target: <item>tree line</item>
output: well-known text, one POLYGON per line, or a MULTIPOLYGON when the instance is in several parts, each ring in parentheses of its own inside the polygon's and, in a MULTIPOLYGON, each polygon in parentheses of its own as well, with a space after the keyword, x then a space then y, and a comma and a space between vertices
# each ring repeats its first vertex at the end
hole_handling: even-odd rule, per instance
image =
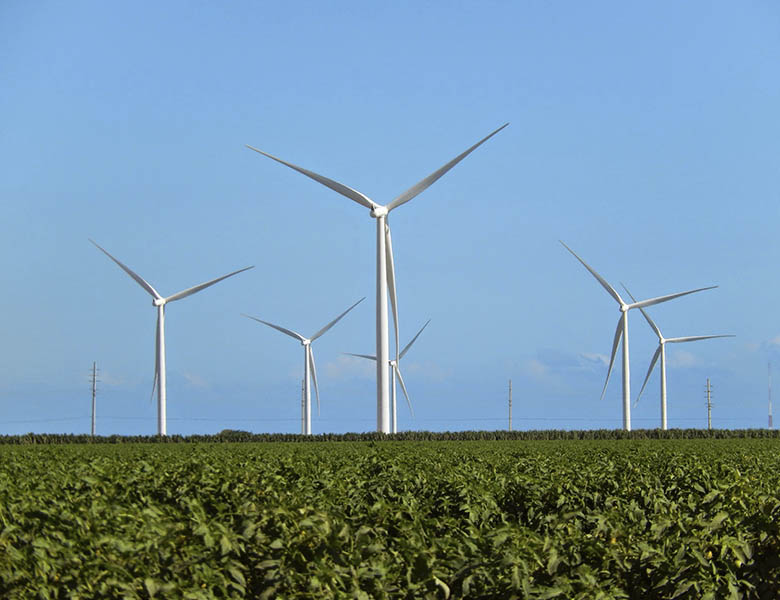
POLYGON ((29 433, 19 435, 0 435, 0 444, 18 445, 39 444, 69 444, 190 443, 283 442, 306 443, 332 442, 423 441, 532 441, 557 440, 598 440, 703 439, 772 438, 780 437, 779 431, 774 429, 707 429, 687 428, 683 429, 640 429, 629 431, 612 429, 576 430, 543 430, 447 431, 443 432, 423 431, 408 431, 391 434, 376 432, 330 433, 311 435, 287 433, 255 433, 247 431, 227 429, 215 434, 173 435, 164 436, 154 435, 124 435, 96 436, 85 434, 29 433))

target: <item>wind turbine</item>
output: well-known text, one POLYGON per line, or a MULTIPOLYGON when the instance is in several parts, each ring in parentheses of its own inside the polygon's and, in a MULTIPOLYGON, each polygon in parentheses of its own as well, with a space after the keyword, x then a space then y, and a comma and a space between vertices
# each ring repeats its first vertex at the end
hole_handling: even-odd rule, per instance
POLYGON ((430 186, 478 147, 509 124, 506 123, 431 174, 426 177, 385 205, 378 204, 363 193, 333 180, 283 160, 249 145, 247 147, 306 176, 340 194, 369 209, 371 217, 376 219, 376 355, 379 359, 377 363, 377 431, 388 433, 390 429, 390 407, 388 370, 384 367, 389 358, 389 344, 387 298, 389 293, 394 322, 395 336, 396 361, 399 357, 398 332, 398 317, 393 256, 390 229, 388 223, 388 213, 411 200, 430 186))
MULTIPOLYGON (((662 429, 667 430, 667 403, 666 380, 666 358, 665 343, 683 343, 709 339, 728 337, 736 337, 731 334, 665 338, 658 327, 644 309, 640 307, 640 310, 650 326, 656 334, 659 340, 659 344, 653 356, 644 381, 634 405, 637 404, 647 383, 653 369, 660 355, 661 365, 660 385, 661 395, 661 415, 662 429)), ((632 299, 636 300, 624 284, 623 287, 632 299)))
POLYGON ((560 243, 587 269, 618 304, 621 315, 616 328, 608 371, 600 399, 603 399, 610 376, 619 343, 623 340, 622 364, 623 394, 623 430, 631 431, 630 402, 630 376, 628 330, 628 313, 630 309, 650 306, 671 300, 689 294, 714 288, 718 286, 705 287, 649 299, 629 304, 624 301, 613 287, 608 284, 604 279, 565 244, 561 241, 560 243))
POLYGON ((275 329, 299 341, 304 348, 304 396, 305 400, 302 418, 302 434, 311 435, 311 406, 310 379, 313 379, 318 409, 318 415, 320 406, 315 364, 311 344, 331 328, 357 305, 366 298, 363 297, 309 338, 305 337, 297 332, 246 314, 241 315, 275 329))
MULTIPOLYGON (((399 380, 411 414, 414 415, 413 410, 403 378, 400 369, 400 360, 408 351, 429 323, 430 318, 406 346, 401 350, 398 359, 392 359, 388 361, 391 372, 391 433, 397 433, 397 414, 396 391, 396 377, 399 380)), ((345 353, 349 355, 376 361, 376 356, 363 354, 345 353)))
POLYGON ((156 385, 158 396, 158 435, 167 435, 166 410, 166 375, 165 358, 164 309, 166 304, 190 296, 227 278, 252 268, 253 266, 247 267, 179 292, 168 297, 163 297, 146 281, 92 240, 88 240, 121 268, 145 290, 153 297, 153 304, 157 309, 157 313, 155 371, 152 396, 156 385))

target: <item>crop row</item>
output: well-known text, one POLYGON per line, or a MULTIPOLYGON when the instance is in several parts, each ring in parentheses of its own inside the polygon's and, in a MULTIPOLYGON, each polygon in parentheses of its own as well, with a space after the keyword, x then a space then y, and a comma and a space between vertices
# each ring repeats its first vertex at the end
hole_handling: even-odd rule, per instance
POLYGON ((0 449, 0 596, 6 598, 343 598, 776 598, 780 593, 780 476, 780 442, 769 440, 728 440, 573 442, 499 442, 258 444, 7 446, 0 449))

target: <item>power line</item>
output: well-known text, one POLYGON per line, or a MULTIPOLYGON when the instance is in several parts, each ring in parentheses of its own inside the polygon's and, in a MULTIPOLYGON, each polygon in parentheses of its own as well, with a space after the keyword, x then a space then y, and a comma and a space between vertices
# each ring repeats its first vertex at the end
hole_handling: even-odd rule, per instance
POLYGON ((68 421, 78 421, 88 419, 90 418, 87 416, 85 417, 69 417, 57 418, 37 419, 15 420, 4 420, 3 423, 12 424, 37 423, 61 422, 68 421))
MULTIPOLYGON (((169 417, 169 420, 181 422, 216 422, 275 423, 298 422, 298 417, 263 418, 234 416, 227 417, 169 417)), ((521 417, 514 420, 524 422, 583 422, 622 423, 622 418, 596 417, 521 417)), ((433 417, 431 418, 416 418, 412 424, 425 423, 452 423, 483 422, 507 423, 505 418, 497 417, 433 417)), ((91 419, 91 414, 75 417, 54 417, 38 419, 27 419, 5 420, 5 424, 46 423, 52 423, 74 421, 86 421, 91 419)), ((374 418, 322 418, 317 421, 323 423, 374 423, 374 418)), ((153 417, 144 417, 104 415, 100 418, 105 421, 129 421, 152 422, 157 420, 153 417)), ((737 417, 720 417, 710 420, 719 423, 733 423, 738 422, 749 423, 752 419, 737 417)), ((700 420, 696 417, 680 417, 675 419, 676 422, 693 422, 700 420)), ((633 419, 642 422, 653 422, 658 419, 648 417, 633 419)))

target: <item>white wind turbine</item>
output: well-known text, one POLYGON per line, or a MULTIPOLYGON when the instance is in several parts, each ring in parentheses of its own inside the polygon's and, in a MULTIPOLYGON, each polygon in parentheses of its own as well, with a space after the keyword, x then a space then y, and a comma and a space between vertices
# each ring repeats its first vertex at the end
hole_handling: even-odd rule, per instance
MULTIPOLYGON (((667 430, 667 401, 666 378, 666 358, 665 343, 683 343, 709 339, 729 337, 736 337, 732 334, 678 337, 674 338, 665 338, 658 327, 644 309, 640 307, 642 313, 650 326, 656 334, 659 340, 659 344, 650 363, 645 379, 636 400, 633 404, 636 406, 648 381, 654 367, 660 356, 661 364, 660 384, 661 404, 661 415, 662 429, 667 430)), ((624 284, 623 287, 632 299, 636 300, 624 284)))
POLYGON ((317 378, 313 352, 311 344, 331 328, 357 305, 366 298, 363 297, 309 338, 291 330, 246 314, 241 315, 275 329, 299 341, 304 348, 304 396, 305 400, 302 417, 302 434, 311 435, 311 406, 310 379, 313 379, 318 410, 318 415, 320 406, 317 378))
MULTIPOLYGON (((403 358, 425 328, 430 323, 430 318, 406 346, 401 350, 398 359, 392 359, 388 361, 391 374, 391 433, 397 433, 396 376, 400 383, 410 411, 413 417, 413 410, 403 378, 400 369, 400 359, 403 358)), ((348 355, 376 361, 376 356, 363 354, 345 353, 348 355)))
POLYGON ((430 186, 479 146, 508 125, 506 123, 428 176, 385 205, 378 204, 362 193, 338 182, 283 160, 249 145, 247 147, 304 175, 369 209, 371 217, 376 219, 376 354, 379 359, 377 363, 377 431, 388 433, 390 429, 390 408, 388 371, 384 366, 389 359, 389 345, 387 299, 389 291, 394 321, 395 335, 396 361, 399 357, 398 334, 398 317, 391 235, 387 219, 391 211, 411 200, 430 186))
POLYGON ((167 297, 162 296, 146 281, 96 243, 92 239, 88 240, 105 254, 121 268, 153 297, 153 304, 157 309, 157 313, 155 371, 152 396, 156 385, 158 396, 158 435, 167 435, 166 408, 166 378, 165 355, 164 312, 165 304, 190 296, 227 278, 252 268, 253 266, 247 267, 193 287, 189 288, 167 297))
POLYGON ((622 364, 623 402, 623 430, 631 431, 630 375, 628 332, 628 313, 630 309, 650 306, 671 300, 689 294, 714 288, 718 286, 710 286, 649 299, 629 304, 624 301, 613 287, 608 284, 604 279, 561 240, 562 245, 590 272, 619 305, 621 315, 616 328, 608 371, 600 399, 603 399, 610 376, 619 343, 623 340, 622 364))

